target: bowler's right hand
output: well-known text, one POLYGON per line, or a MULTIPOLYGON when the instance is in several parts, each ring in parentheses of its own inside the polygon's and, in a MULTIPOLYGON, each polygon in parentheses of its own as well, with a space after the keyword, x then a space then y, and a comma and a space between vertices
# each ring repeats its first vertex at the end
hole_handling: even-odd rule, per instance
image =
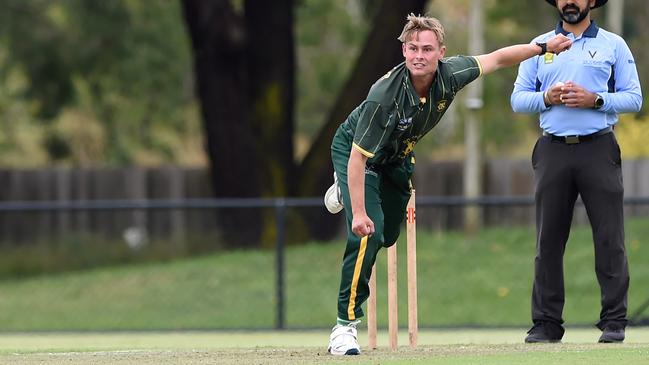
POLYGON ((352 232, 359 237, 362 237, 372 235, 375 231, 375 227, 373 221, 365 214, 355 214, 352 221, 352 232))

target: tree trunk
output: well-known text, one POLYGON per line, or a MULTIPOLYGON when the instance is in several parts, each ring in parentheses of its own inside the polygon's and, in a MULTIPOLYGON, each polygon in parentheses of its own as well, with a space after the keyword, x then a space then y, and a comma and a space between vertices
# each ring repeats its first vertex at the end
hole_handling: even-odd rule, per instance
MULTIPOLYGON (((245 2, 245 17, 237 16, 229 0, 183 0, 183 9, 194 52, 195 76, 206 138, 206 146, 211 168, 214 193, 216 197, 265 197, 290 195, 292 189, 288 182, 295 181, 292 138, 293 128, 293 38, 292 0, 272 1, 249 0, 245 2)), ((219 213, 218 223, 227 246, 259 246, 261 232, 265 230, 262 226, 262 212, 257 209, 230 209, 219 213)))
POLYGON ((294 105, 294 84, 295 62, 293 32, 293 0, 255 1, 247 0, 245 4, 245 21, 249 36, 246 59, 247 64, 249 112, 251 126, 256 144, 252 145, 257 156, 263 156, 263 163, 254 166, 258 169, 262 180, 261 195, 267 197, 281 197, 293 195, 296 180, 293 143, 294 123, 293 113, 294 105))
MULTIPOLYGON (((350 79, 338 98, 325 126, 307 155, 298 173, 294 158, 293 138, 294 76, 295 72, 293 26, 293 0, 266 1, 260 0, 245 0, 243 16, 237 15, 229 0, 183 0, 184 15, 194 50, 195 73, 206 137, 206 145, 213 177, 214 193, 216 197, 239 197, 320 196, 332 182, 329 146, 335 130, 351 110, 362 101, 372 83, 402 59, 397 37, 409 12, 422 13, 427 0, 382 1, 374 20, 374 25, 350 79)), ((219 215, 218 223, 227 246, 252 246, 272 244, 275 233, 271 211, 265 218, 259 210, 240 210, 230 209, 219 215)), ((333 223, 337 217, 325 215, 323 209, 306 216, 293 217, 289 236, 298 237, 304 233, 302 220, 306 219, 313 238, 329 237, 333 233, 327 222, 333 223)))
MULTIPOLYGON (((649 15, 649 9, 645 1, 636 0, 626 1, 625 7, 624 36, 633 54, 635 60, 641 83, 645 85, 646 91, 646 81, 649 80, 649 67, 643 67, 645 60, 649 59, 649 50, 646 45, 646 35, 649 34, 649 22, 647 22, 649 15)), ((636 115, 639 117, 645 117, 649 112, 649 108, 645 107, 636 115)), ((649 101, 649 93, 643 92, 644 105, 646 106, 649 101)))
MULTIPOLYGON (((245 5, 245 21, 249 36, 246 57, 246 65, 248 77, 247 96, 249 103, 249 119, 255 142, 250 146, 257 156, 263 156, 263 161, 250 166, 258 171, 261 185, 260 192, 262 197, 282 197, 294 195, 294 187, 296 183, 293 142, 294 76, 295 71, 293 29, 293 0, 258 1, 246 0, 245 5)), ((261 236, 261 246, 270 247, 276 243, 275 211, 265 211, 262 219, 261 236)), ((297 218, 292 220, 291 228, 298 228, 297 218)))
POLYGON ((260 194, 258 171, 248 167, 257 165, 259 161, 254 149, 249 148, 255 145, 247 114, 248 107, 246 91, 247 76, 245 66, 246 33, 242 21, 234 12, 228 0, 183 0, 184 14, 193 46, 196 87, 201 104, 201 111, 206 137, 206 148, 212 168, 214 193, 216 197, 256 197, 260 194), (236 156, 246 156, 246 163, 236 156), (242 175, 249 177, 241 180, 242 175))
MULTIPOLYGON (((383 0, 373 20, 373 26, 348 80, 338 97, 324 125, 301 164, 299 177, 300 183, 298 195, 305 196, 322 195, 333 182, 332 174, 333 170, 330 158, 330 148, 333 137, 338 126, 345 120, 349 113, 365 99, 371 85, 384 74, 403 60, 400 44, 397 38, 401 32, 405 23, 406 17, 409 13, 422 14, 428 0, 403 0, 397 1, 383 0)), ((321 239, 329 238, 333 233, 330 228, 337 217, 326 215, 319 218, 313 218, 309 220, 316 223, 312 225, 311 233, 314 238, 321 239)))

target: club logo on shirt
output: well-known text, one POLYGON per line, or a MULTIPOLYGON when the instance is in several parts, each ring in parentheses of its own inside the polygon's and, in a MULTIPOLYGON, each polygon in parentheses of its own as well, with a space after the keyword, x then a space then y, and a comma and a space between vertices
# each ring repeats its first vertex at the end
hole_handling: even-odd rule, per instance
POLYGON ((370 175, 374 177, 378 177, 378 176, 377 172, 374 171, 371 166, 366 166, 365 170, 365 174, 368 175, 370 175))
POLYGON ((589 55, 590 55, 591 59, 595 59, 594 58, 597 53, 597 51, 591 52, 592 51, 588 51, 589 55))
POLYGON ((400 131, 404 131, 409 128, 412 124, 412 117, 408 118, 400 119, 396 127, 397 130, 400 131))
POLYGON ((555 54, 548 52, 544 54, 544 62, 545 64, 549 64, 553 63, 555 54))
POLYGON ((583 65, 595 67, 600 67, 604 65, 604 62, 599 60, 591 60, 585 59, 582 61, 583 65))
POLYGON ((413 136, 403 141, 402 144, 403 148, 400 154, 400 158, 405 158, 413 151, 416 144, 418 140, 418 136, 413 136))
POLYGON ((440 100, 437 104, 437 111, 440 112, 447 108, 447 100, 440 100))

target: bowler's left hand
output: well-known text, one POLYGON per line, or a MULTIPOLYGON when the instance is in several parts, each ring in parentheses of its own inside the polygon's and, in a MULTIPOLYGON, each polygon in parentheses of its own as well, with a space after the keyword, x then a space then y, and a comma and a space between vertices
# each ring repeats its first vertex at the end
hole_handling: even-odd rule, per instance
POLYGON ((568 107, 575 108, 593 108, 595 104, 596 94, 591 92, 576 84, 571 81, 567 81, 565 85, 561 87, 560 100, 562 104, 568 107))
POLYGON ((571 48, 572 44, 573 43, 571 39, 567 37, 562 34, 558 34, 546 42, 547 51, 558 55, 558 54, 571 48))

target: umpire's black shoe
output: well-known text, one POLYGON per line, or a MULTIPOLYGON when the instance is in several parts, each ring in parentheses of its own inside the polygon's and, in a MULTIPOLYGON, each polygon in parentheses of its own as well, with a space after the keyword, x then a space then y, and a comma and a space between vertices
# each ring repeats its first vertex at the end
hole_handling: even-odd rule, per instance
POLYGON ((537 322, 528 332, 528 336, 524 339, 526 343, 557 343, 561 341, 564 331, 563 327, 559 325, 548 322, 537 322))
POLYGON ((624 326, 620 325, 616 323, 608 323, 604 328, 601 336, 598 342, 601 343, 620 343, 624 341, 625 337, 625 331, 624 326))

